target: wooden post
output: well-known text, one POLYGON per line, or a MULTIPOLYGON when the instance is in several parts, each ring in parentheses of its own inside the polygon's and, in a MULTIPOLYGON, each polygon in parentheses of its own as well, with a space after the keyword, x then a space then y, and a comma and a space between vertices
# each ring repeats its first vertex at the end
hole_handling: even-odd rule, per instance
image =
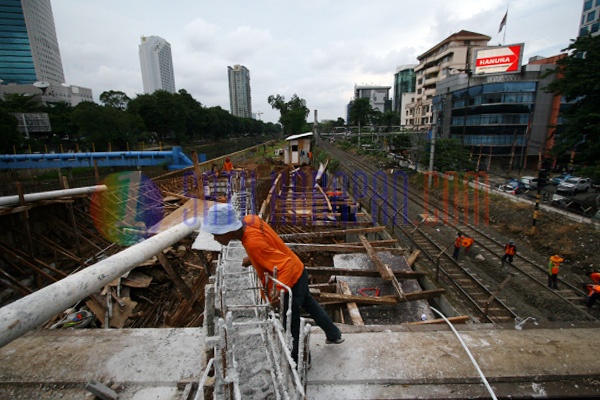
POLYGON ((406 296, 401 287, 398 281, 389 267, 381 261, 381 260, 376 254, 373 248, 366 238, 364 234, 358 234, 359 238, 366 250, 368 255, 374 263, 384 280, 392 281, 391 282, 398 294, 400 301, 406 301, 406 296))
POLYGON ((169 261, 162 251, 159 251, 156 255, 160 263, 171 278, 178 289, 182 294, 185 299, 191 300, 192 296, 191 290, 175 270, 174 270, 169 261))
MULTIPOLYGON (((347 302, 346 305, 353 325, 365 325, 364 320, 363 320, 356 302, 347 302)), ((352 295, 352 293, 347 282, 343 281, 338 281, 339 287, 340 285, 341 293, 345 295, 352 295)))

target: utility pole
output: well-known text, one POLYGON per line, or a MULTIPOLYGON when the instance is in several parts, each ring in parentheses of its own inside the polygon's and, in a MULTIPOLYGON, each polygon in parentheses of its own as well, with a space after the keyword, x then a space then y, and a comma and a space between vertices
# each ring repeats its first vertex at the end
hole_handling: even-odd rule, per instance
POLYGON ((536 234, 536 225, 539 208, 540 201, 541 197, 541 189, 546 185, 547 181, 547 173, 546 169, 540 168, 538 174, 538 181, 536 198, 533 218, 532 225, 532 234, 536 234))
POLYGON ((433 178, 434 157, 435 151, 435 145, 437 133, 437 110, 434 110, 434 117, 433 119, 434 123, 431 130, 431 145, 430 152, 429 167, 428 186, 430 187, 432 186, 433 178))

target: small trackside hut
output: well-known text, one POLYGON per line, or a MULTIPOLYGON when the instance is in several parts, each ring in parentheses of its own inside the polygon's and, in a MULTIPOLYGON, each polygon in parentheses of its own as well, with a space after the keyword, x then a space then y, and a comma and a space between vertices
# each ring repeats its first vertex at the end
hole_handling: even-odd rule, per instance
POLYGON ((289 136, 285 140, 287 141, 284 152, 284 160, 285 164, 297 166, 304 164, 310 164, 310 155, 312 154, 311 145, 312 132, 308 132, 289 136))

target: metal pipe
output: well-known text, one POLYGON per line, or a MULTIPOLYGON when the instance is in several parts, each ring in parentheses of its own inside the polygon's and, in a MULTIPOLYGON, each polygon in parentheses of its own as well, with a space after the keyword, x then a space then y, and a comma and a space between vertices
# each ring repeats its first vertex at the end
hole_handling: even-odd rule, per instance
MULTIPOLYGON (((77 195, 90 194, 96 192, 103 192, 107 190, 107 185, 97 185, 95 186, 83 187, 79 188, 58 190, 27 194, 23 195, 25 203, 53 199, 64 197, 77 195)), ((19 205, 19 195, 13 195, 9 196, 0 197, 0 206, 19 205)))
POLYGON ((140 243, 126 249, 83 270, 16 301, 0 309, 0 348, 29 331, 39 326, 54 316, 95 292, 152 257, 158 252, 170 246, 186 237, 199 228, 201 219, 195 218, 185 221, 140 243))

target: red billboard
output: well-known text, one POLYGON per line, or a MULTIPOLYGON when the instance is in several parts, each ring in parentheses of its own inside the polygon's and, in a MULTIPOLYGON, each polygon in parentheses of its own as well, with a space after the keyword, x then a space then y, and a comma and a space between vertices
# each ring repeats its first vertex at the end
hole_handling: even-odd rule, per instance
POLYGON ((475 67, 474 74, 486 74, 509 73, 515 73, 520 72, 524 43, 511 45, 491 47, 477 49, 475 53, 475 67))

